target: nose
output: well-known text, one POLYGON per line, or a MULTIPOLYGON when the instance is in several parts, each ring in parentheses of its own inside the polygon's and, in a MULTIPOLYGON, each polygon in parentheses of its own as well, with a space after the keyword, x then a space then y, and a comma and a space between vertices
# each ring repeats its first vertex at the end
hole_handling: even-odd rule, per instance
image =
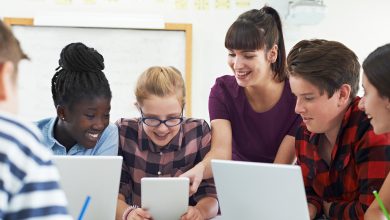
POLYGON ((297 98, 295 107, 295 111, 297 114, 301 114, 304 113, 305 110, 304 105, 302 102, 303 101, 299 98, 297 98))
POLYGON ((166 126, 165 123, 161 123, 160 125, 156 127, 157 130, 163 132, 169 129, 170 128, 166 126))
POLYGON ((237 70, 243 67, 243 61, 241 57, 240 56, 236 56, 235 58, 234 56, 233 63, 233 67, 236 71, 237 70))
POLYGON ((105 128, 108 124, 108 122, 109 120, 104 117, 105 118, 101 117, 97 117, 93 124, 93 129, 96 130, 101 131, 105 129, 105 128))
POLYGON ((363 96, 360 100, 358 104, 358 108, 363 111, 365 111, 365 106, 364 108, 365 102, 365 97, 363 96))

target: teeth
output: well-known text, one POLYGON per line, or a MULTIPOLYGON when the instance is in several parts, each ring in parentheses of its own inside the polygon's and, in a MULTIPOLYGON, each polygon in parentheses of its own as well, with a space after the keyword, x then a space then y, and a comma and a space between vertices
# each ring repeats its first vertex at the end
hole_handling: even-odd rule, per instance
POLYGON ((156 136, 160 137, 164 137, 168 134, 156 134, 156 136))
POLYGON ((372 119, 372 116, 371 115, 367 115, 368 119, 372 119))
POLYGON ((95 134, 89 133, 89 137, 90 136, 94 138, 96 138, 100 135, 99 134, 95 134))
POLYGON ((237 72, 237 75, 240 76, 244 76, 248 74, 250 72, 237 72))

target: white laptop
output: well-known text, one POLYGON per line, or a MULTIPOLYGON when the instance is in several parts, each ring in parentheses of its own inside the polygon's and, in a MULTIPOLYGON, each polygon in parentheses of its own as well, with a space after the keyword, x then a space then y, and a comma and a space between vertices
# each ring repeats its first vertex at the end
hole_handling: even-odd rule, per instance
POLYGON ((89 196, 90 200, 83 217, 83 220, 111 220, 115 219, 116 206, 119 189, 120 176, 122 161, 122 156, 53 156, 53 161, 60 173, 60 184, 66 195, 68 202, 68 211, 74 219, 78 219, 80 213, 87 196, 89 196))
POLYGON ((184 177, 145 177, 141 179, 141 203, 142 208, 146 209, 152 216, 154 220, 179 220, 182 215, 187 212, 189 199, 189 179, 184 177))
POLYGON ((221 211, 221 216, 217 219, 226 220, 249 219, 280 220, 309 220, 309 215, 302 174, 299 166, 263 163, 245 162, 221 160, 212 160, 211 163, 221 211))

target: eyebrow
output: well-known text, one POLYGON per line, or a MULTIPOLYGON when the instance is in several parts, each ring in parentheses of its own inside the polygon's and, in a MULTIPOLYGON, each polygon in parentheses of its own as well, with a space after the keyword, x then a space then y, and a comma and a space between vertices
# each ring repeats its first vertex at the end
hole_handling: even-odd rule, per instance
MULTIPOLYGON (((180 118, 181 113, 180 111, 180 113, 176 113, 168 114, 167 117, 175 117, 179 116, 180 118)), ((150 114, 144 112, 144 115, 150 117, 160 117, 160 115, 150 114)))
POLYGON ((308 93, 304 93, 298 95, 300 96, 313 95, 315 94, 312 92, 308 93))

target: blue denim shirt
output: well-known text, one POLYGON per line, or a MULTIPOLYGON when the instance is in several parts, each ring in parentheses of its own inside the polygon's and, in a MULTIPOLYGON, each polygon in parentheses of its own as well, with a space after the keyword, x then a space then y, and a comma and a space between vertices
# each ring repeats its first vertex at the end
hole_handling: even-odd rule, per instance
POLYGON ((55 125, 56 117, 39 120, 36 124, 41 131, 43 135, 43 144, 48 148, 52 150, 53 154, 58 155, 95 155, 112 156, 118 154, 118 143, 119 139, 118 134, 118 129, 115 125, 110 123, 106 128, 94 148, 88 149, 82 146, 77 143, 66 153, 66 148, 55 139, 53 130, 55 125))

